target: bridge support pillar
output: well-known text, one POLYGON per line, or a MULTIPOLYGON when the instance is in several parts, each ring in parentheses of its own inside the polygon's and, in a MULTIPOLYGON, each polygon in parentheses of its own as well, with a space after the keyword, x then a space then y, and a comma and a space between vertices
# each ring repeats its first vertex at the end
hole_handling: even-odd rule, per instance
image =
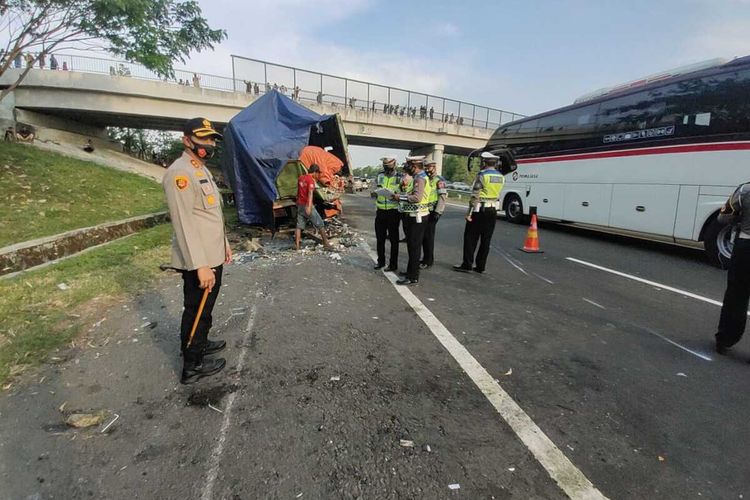
POLYGON ((445 145, 437 144, 431 146, 427 146, 411 150, 410 155, 412 156, 425 155, 427 160, 432 160, 436 162, 436 168, 437 174, 442 174, 442 169, 444 146, 445 145))

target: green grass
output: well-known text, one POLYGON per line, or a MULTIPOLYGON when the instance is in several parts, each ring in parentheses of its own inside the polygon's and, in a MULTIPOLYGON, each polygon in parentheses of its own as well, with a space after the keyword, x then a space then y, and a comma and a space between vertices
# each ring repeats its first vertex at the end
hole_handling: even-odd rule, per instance
POLYGON ((101 316, 100 310, 110 298, 143 290, 159 273, 158 264, 169 261, 171 228, 170 224, 163 224, 71 258, 49 267, 25 273, 10 279, 0 280, 0 347, 0 383, 4 383, 14 374, 45 360, 51 351, 67 342, 101 316), (69 285, 69 290, 61 290, 56 286, 61 283, 69 285), (92 309, 98 315, 92 317, 92 309))
POLYGON ((157 183, 144 177, 38 149, 32 146, 1 142, 0 147, 0 189, 5 201, 0 207, 0 219, 2 226, 0 233, 0 247, 66 231, 162 210, 166 207, 162 187, 157 183))

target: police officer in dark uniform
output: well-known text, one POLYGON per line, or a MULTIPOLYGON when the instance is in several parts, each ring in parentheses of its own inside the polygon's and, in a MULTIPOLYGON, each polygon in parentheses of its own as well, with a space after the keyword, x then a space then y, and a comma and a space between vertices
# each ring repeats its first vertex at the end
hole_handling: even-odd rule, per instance
POLYGON ((421 248, 424 238, 424 233, 429 215, 429 202, 431 187, 427 174, 423 171, 424 156, 411 156, 406 158, 410 173, 413 177, 410 190, 401 194, 394 195, 394 200, 398 200, 401 204, 407 241, 408 264, 405 276, 395 283, 401 285, 410 285, 418 283, 419 275, 419 260, 421 252, 421 248))
POLYGON ((464 236, 463 260, 461 264, 453 266, 454 271, 469 272, 473 270, 478 273, 484 272, 496 221, 500 194, 504 184, 504 177, 497 169, 500 157, 484 151, 481 155, 481 169, 478 173, 474 182, 467 215, 464 236), (475 256, 477 244, 479 242, 479 249, 475 256))
POLYGON ((184 308, 181 324, 181 346, 183 358, 182 384, 188 384, 217 373, 225 367, 226 359, 205 357, 226 348, 226 341, 208 341, 208 334, 212 324, 212 312, 221 285, 223 265, 231 262, 232 252, 225 235, 220 193, 212 175, 205 165, 205 160, 213 155, 216 140, 222 138, 208 119, 196 118, 188 121, 184 128, 182 141, 185 148, 184 152, 166 171, 162 182, 174 231, 172 250, 171 266, 181 272, 183 280, 184 308), (193 337, 189 344, 189 339, 205 290, 209 291, 193 337))
POLYGON ((430 160, 425 163, 425 171, 428 176, 428 181, 431 185, 431 189, 429 201, 430 205, 430 211, 422 245, 423 251, 420 269, 429 269, 434 264, 434 245, 437 223, 444 212, 447 198, 447 191, 445 179, 440 175, 437 174, 437 164, 434 160, 430 160))
POLYGON ((716 351, 720 354, 726 354, 730 348, 740 340, 743 335, 746 325, 748 305, 750 298, 750 184, 743 184, 738 187, 725 204, 718 217, 718 222, 735 225, 736 235, 727 277, 727 286, 721 311, 720 319, 716 336, 716 351))
MULTIPOLYGON (((375 230, 377 242, 377 263, 374 269, 382 269, 385 265, 385 250, 386 240, 390 241, 390 254, 388 266, 384 271, 389 272, 398 271, 399 237, 399 229, 401 218, 398 202, 387 196, 377 195, 376 204, 375 230)), ((390 156, 382 158, 383 170, 377 177, 377 188, 389 190, 395 194, 399 192, 401 177, 396 171, 396 159, 390 156)))

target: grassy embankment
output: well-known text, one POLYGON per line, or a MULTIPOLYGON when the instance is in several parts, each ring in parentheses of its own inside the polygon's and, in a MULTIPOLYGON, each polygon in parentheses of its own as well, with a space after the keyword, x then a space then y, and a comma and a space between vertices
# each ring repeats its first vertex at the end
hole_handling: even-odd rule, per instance
MULTIPOLYGON (((24 273, 13 278, 0 279, 0 381, 4 386, 9 378, 27 368, 45 360, 54 350, 67 342, 91 323, 90 311, 106 304, 108 300, 141 290, 159 274, 158 265, 169 260, 170 225, 161 225, 68 259, 52 266, 24 273), (62 282, 69 288, 63 290, 57 286, 62 282)), ((0 206, 0 246, 163 209, 165 200, 158 184, 146 178, 22 145, 0 143, 0 185, 6 197, 6 203, 0 206)))
POLYGON ((0 143, 0 189, 6 202, 0 205, 0 220, 3 224, 0 233, 0 247, 66 231, 162 210, 165 206, 164 196, 160 185, 147 178, 41 150, 27 145, 7 143, 0 143))

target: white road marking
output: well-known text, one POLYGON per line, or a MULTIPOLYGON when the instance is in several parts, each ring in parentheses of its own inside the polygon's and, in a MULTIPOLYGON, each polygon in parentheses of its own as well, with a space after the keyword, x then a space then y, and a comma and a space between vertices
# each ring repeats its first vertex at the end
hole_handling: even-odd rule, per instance
MULTIPOLYGON (((225 445, 233 407, 237 395, 237 391, 230 393, 227 397, 227 402, 222 423, 219 434, 219 438, 213 450, 209 460, 209 465, 206 480, 201 496, 201 500, 211 500, 213 495, 213 489, 217 478, 221 460, 225 445)), ((243 342, 238 361, 237 368, 237 372, 241 374, 249 345, 248 340, 253 328, 257 310, 257 307, 254 303, 248 315, 248 322, 244 333, 243 342)))
POLYGON ((536 277, 550 284, 554 285, 554 282, 536 273, 533 273, 536 277))
MULTIPOLYGON (((408 287, 395 285, 396 277, 391 273, 383 273, 410 306, 490 402, 505 421, 558 485, 570 498, 584 500, 607 499, 544 433, 489 373, 412 292, 408 287)), ((367 250, 373 261, 377 263, 377 256, 365 242, 367 250)))
POLYGON ((607 309, 603 306, 593 301, 586 298, 582 298, 584 299, 582 300, 601 309, 605 310, 607 309))
POLYGON ((495 251, 499 253, 503 258, 515 268, 524 274, 528 276, 528 273, 519 265, 514 262, 513 259, 503 252, 495 247, 492 247, 495 251))
MULTIPOLYGON (((720 301, 715 300, 690 292, 652 281, 635 276, 608 268, 570 257, 565 259, 591 268, 603 271, 635 281, 663 290, 669 291, 678 294, 704 302, 721 307, 724 304, 720 301)), ((750 312, 747 312, 748 316, 750 316, 750 312)))
POLYGON ((653 335, 681 349, 701 359, 708 361, 712 361, 712 358, 706 355, 690 349, 660 334, 659 333, 648 328, 644 328, 644 330, 653 335))

